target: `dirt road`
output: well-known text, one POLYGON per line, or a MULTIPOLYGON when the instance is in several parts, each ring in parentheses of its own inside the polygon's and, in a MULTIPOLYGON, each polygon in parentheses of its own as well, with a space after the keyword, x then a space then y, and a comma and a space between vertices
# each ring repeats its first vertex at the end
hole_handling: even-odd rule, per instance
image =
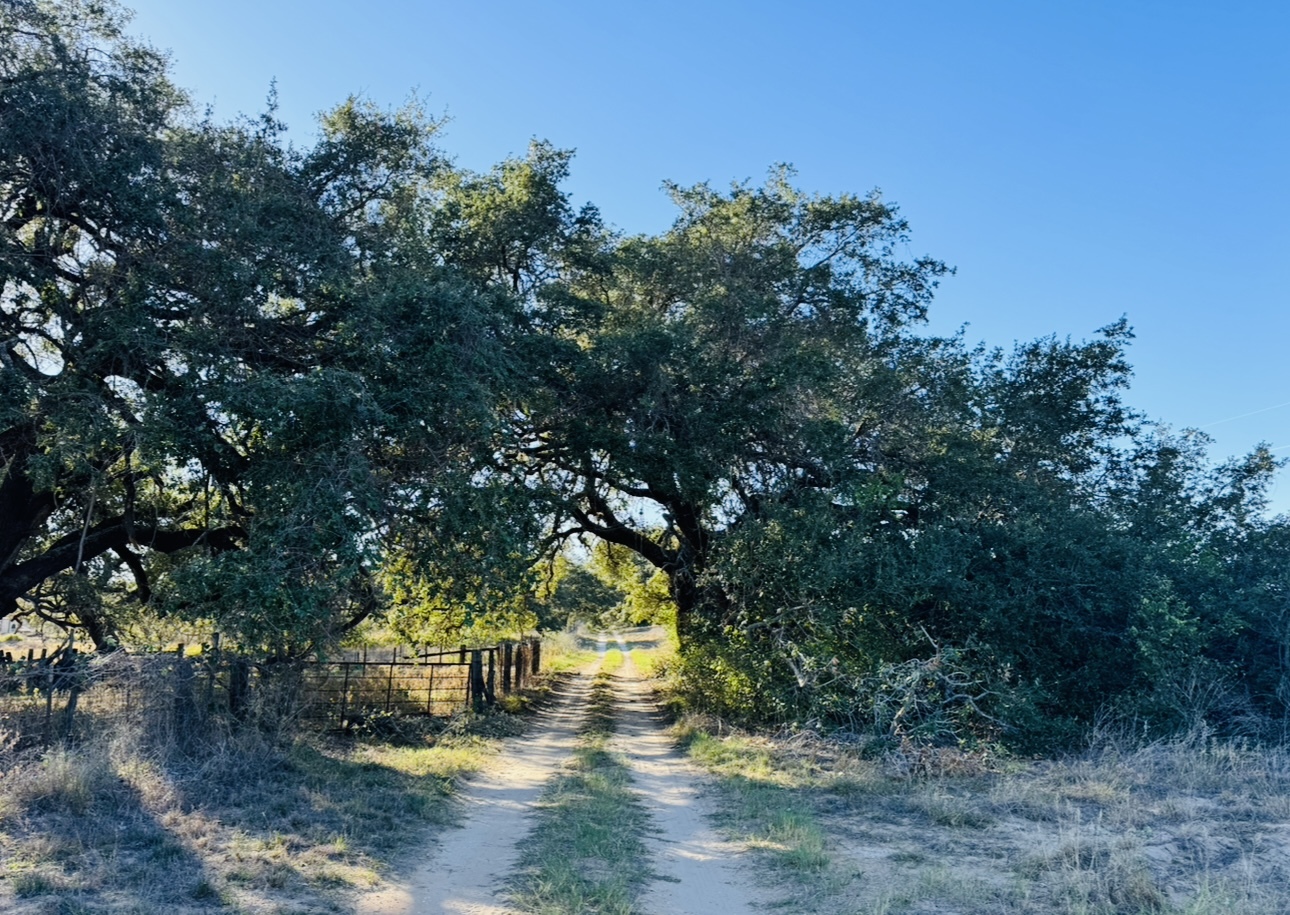
MULTIPOLYGON (((530 825, 526 815, 536 811, 543 789, 574 751, 593 670, 565 682, 554 704, 524 737, 508 740, 490 768, 465 784, 462 790, 462 828, 446 832, 425 849, 424 862, 399 883, 361 898, 357 912, 367 915, 518 915, 505 896, 530 825)), ((629 766, 634 785, 652 815, 652 827, 646 839, 653 859, 640 865, 657 876, 639 898, 637 908, 648 915, 751 915, 754 911, 756 887, 740 863, 740 848, 723 840, 708 823, 713 810, 702 789, 702 777, 677 752, 663 731, 663 722, 627 650, 627 661, 615 678, 617 731, 609 747, 629 766)))
POLYGON ((557 691, 555 704, 543 713, 540 723, 523 737, 508 739, 492 765, 465 783, 460 793, 462 828, 445 832, 425 850, 424 862, 403 882, 360 899, 358 915, 505 915, 514 911, 504 903, 505 884, 519 857, 518 841, 527 831, 526 815, 534 810, 544 787, 573 751, 591 678, 585 673, 565 682, 557 691))

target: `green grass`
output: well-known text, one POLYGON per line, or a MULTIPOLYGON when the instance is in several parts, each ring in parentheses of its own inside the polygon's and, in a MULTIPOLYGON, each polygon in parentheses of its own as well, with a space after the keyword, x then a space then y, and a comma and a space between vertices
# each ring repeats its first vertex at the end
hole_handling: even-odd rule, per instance
POLYGON ((597 655, 594 650, 583 650, 579 649, 563 652, 548 661, 545 654, 543 660, 544 673, 559 674, 576 672, 586 668, 595 661, 597 655))
POLYGON ((611 672, 622 663, 622 653, 618 653, 617 666, 608 657, 592 687, 581 739, 568 770, 554 779, 543 796, 538 822, 525 845, 512 902, 524 911, 536 915, 580 915, 585 912, 606 915, 635 915, 635 899, 651 875, 646 863, 649 855, 642 838, 648 828, 649 815, 632 789, 628 768, 605 748, 614 726, 611 672))
POLYGON ((598 677, 598 683, 602 677, 609 677, 615 674, 621 669, 625 662, 625 657, 622 651, 617 647, 607 649, 601 661, 598 677))
POLYGON ((558 632, 545 635, 542 641, 542 667, 544 673, 555 674, 567 674, 585 669, 595 661, 597 654, 593 648, 584 646, 581 640, 572 632, 558 632))
POLYGON ((719 738, 700 730, 692 730, 684 735, 690 757, 717 776, 723 792, 725 825, 741 840, 764 852, 769 859, 787 874, 802 882, 813 883, 826 876, 833 865, 826 836, 809 801, 798 797, 799 790, 812 786, 802 775, 777 765, 768 750, 745 738, 737 737, 719 738))
MULTIPOLYGON (((674 734, 691 759, 716 777, 722 803, 722 827, 734 839, 745 843, 759 856, 768 878, 788 891, 792 912, 838 914, 902 911, 903 901, 894 894, 880 895, 865 893, 869 901, 858 908, 856 888, 865 882, 858 862, 840 852, 831 816, 840 808, 866 810, 886 804, 902 784, 886 776, 878 763, 864 758, 856 747, 846 747, 805 733, 784 741, 748 734, 726 733, 721 721, 690 715, 674 725, 674 734)), ((943 818, 967 823, 969 817, 947 807, 936 812, 943 818)))
POLYGON ((637 671, 647 679, 660 679, 666 677, 678 651, 678 646, 674 632, 669 632, 663 639, 643 642, 627 642, 632 649, 632 661, 637 671))

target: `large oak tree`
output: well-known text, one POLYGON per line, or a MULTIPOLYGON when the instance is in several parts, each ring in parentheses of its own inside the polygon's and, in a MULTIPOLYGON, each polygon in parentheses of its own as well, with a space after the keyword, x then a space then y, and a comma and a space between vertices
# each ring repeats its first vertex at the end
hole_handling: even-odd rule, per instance
POLYGON ((81 629, 101 648, 114 643, 113 607, 136 601, 216 617, 250 638, 306 644, 376 609, 375 566, 403 528, 419 528, 474 485, 465 454, 486 440, 493 402, 488 386, 506 360, 497 343, 497 310, 505 307, 447 267, 426 243, 423 212, 441 162, 431 142, 435 127, 413 108, 387 115, 353 99, 323 119, 320 141, 304 152, 289 148, 273 115, 225 126, 195 117, 167 76, 165 58, 123 35, 124 16, 108 4, 70 2, 6 4, 0 9, 0 613, 29 612, 81 629))
POLYGON ((905 222, 879 195, 805 195, 782 167, 763 185, 670 187, 680 214, 665 233, 624 237, 563 193, 571 155, 543 143, 481 175, 449 166, 435 150, 435 126, 413 107, 389 114, 352 99, 325 117, 316 143, 293 149, 272 114, 224 125, 194 116, 159 55, 127 37, 115 6, 71 1, 0 3, 0 610, 55 619, 107 648, 131 607, 214 618, 250 643, 309 649, 376 611, 411 639, 475 624, 495 634, 531 621, 532 568, 575 537, 630 551, 667 579, 685 655, 705 677, 703 700, 735 713, 851 720, 891 706, 892 671, 929 670, 951 715, 1061 730, 1114 700, 1162 718, 1194 719, 1212 682, 1260 714, 1284 710, 1289 694, 1285 524, 1260 512, 1276 462, 1265 449, 1211 469, 1200 436, 1163 431, 1126 408, 1128 324, 1116 322, 1088 341, 1038 340, 996 353, 929 334, 921 323, 945 265, 909 254, 905 222))

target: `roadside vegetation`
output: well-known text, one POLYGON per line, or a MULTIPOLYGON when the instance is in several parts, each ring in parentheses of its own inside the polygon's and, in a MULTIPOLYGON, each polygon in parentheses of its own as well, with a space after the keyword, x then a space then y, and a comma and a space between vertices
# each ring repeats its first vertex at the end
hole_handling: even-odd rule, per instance
POLYGON ((1121 915, 1125 913, 1169 913, 1173 915, 1270 915, 1290 909, 1283 868, 1290 845, 1290 754, 1244 742, 1220 740, 1204 730, 1151 743, 1103 733, 1090 750, 1049 762, 949 754, 921 770, 899 751, 875 752, 872 743, 808 733, 777 737, 730 732, 713 721, 681 721, 677 731, 695 761, 715 775, 723 795, 725 825, 731 835, 746 842, 772 871, 770 882, 794 885, 794 911, 864 915, 950 911, 1045 915, 1121 915))
POLYGON ((462 644, 594 620, 603 627, 651 621, 674 630, 688 706, 746 724, 876 728, 936 747, 999 742, 1025 754, 1077 747, 1104 709, 1150 721, 1155 735, 1188 730, 1199 714, 1222 735, 1280 741, 1290 689, 1284 598, 1290 561, 1290 521, 1265 514, 1281 461, 1267 447, 1215 464, 1200 431, 1166 429, 1129 405, 1131 325, 1123 318, 1077 339, 1038 338, 999 352, 928 332, 926 318, 951 266, 915 252, 899 208, 876 193, 814 193, 795 186, 791 166, 773 166, 763 183, 668 185, 677 217, 666 231, 627 237, 567 193, 573 154, 543 141, 481 173, 459 168, 440 146, 440 125, 414 102, 394 111, 351 97, 322 115, 315 139, 293 146, 273 111, 218 124, 171 82, 168 59, 130 34, 128 12, 114 2, 38 0, 0 4, 0 582, 0 616, 43 622, 98 653, 164 646, 170 623, 222 634, 226 649, 276 663, 328 652, 368 624, 399 644, 462 644), (930 671, 941 672, 911 723, 902 703, 930 671))
POLYGON ((227 737, 193 757, 148 744, 140 735, 115 733, 88 744, 56 748, 12 767, 0 783, 0 848, 4 849, 0 907, 11 913, 83 912, 112 913, 239 911, 345 911, 348 893, 376 884, 396 852, 426 827, 446 825, 452 817, 449 801, 455 779, 481 766, 491 748, 464 723, 417 745, 302 737, 287 746, 276 746, 254 733, 227 737))
MULTIPOLYGON (((691 751, 730 791, 729 825, 822 899, 850 891, 863 912, 914 910, 928 898, 975 910, 1089 913, 1286 909, 1269 878, 1273 849, 1284 856, 1285 756, 1290 718, 1290 518, 1266 515, 1282 460, 1267 447, 1215 464, 1203 433, 1156 424, 1129 405, 1131 325, 1123 318, 1078 340, 1043 337, 1000 352, 927 332, 928 308, 951 266, 911 251, 908 223, 879 193, 812 194, 781 164, 760 184, 668 186, 677 217, 666 231, 627 237, 567 194, 573 154, 543 141, 481 173, 459 168, 439 146, 439 124, 414 102, 394 111, 352 97, 321 116, 315 140, 295 146, 273 111, 218 124, 171 81, 169 59, 128 33, 129 13, 112 0, 0 1, 0 617, 22 621, 49 657, 25 659, 21 639, 0 644, 9 690, 51 717, 55 693, 70 719, 92 661, 213 640, 249 664, 292 665, 376 632, 386 645, 471 644, 576 625, 663 625, 676 645, 665 666, 691 751), (1129 741, 1100 739, 1105 715, 1136 723, 1129 741)), ((305 734, 288 716, 274 732, 222 732, 181 748, 124 725, 37 752, 17 715, 0 714, 0 902, 35 913, 42 905, 115 911, 328 906, 379 874, 393 845, 442 817, 449 784, 485 751, 464 725, 433 733, 395 722, 350 744, 305 734)), ((608 711, 593 707, 590 730, 542 828, 639 815, 602 740, 608 711)), ((634 887, 594 829, 563 877, 554 853, 531 861, 530 904, 587 892, 628 905, 634 887)))
POLYGON ((1150 740, 1139 721, 1103 721, 1080 750, 1048 759, 1015 755, 998 746, 951 747, 894 738, 880 729, 863 732, 741 728, 715 716, 687 713, 678 701, 675 650, 664 644, 659 650, 633 652, 636 668, 662 671, 656 684, 661 700, 679 710, 671 732, 690 760, 710 774, 721 799, 719 824, 729 837, 745 845, 756 858, 760 879, 796 912, 841 915, 955 912, 1006 915, 1272 915, 1290 910, 1283 869, 1290 847, 1290 755, 1283 747, 1220 737, 1202 722, 1184 733, 1150 740))
POLYGON ((199 741, 158 742, 156 733, 117 720, 84 742, 19 749, 0 731, 0 909, 19 915, 143 915, 158 912, 344 913, 352 911, 354 895, 369 889, 390 873, 427 832, 451 825, 460 813, 451 801, 457 780, 485 765, 501 738, 523 732, 525 721, 515 715, 543 702, 551 677, 584 658, 571 639, 549 641, 544 653, 553 667, 523 692, 507 696, 509 707, 480 715, 464 713, 447 720, 381 717, 347 735, 322 733, 261 714, 257 726, 209 734, 199 741))

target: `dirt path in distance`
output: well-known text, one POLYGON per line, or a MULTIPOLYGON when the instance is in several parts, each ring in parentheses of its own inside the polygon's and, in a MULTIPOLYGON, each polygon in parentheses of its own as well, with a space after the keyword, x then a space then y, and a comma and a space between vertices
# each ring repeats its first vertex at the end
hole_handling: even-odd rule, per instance
MULTIPOLYGON (((574 752, 595 669, 564 682, 555 701, 528 735, 504 741, 502 752, 485 771, 468 780, 461 788, 461 828, 445 831, 427 848, 424 860, 395 885, 365 894, 358 900, 356 915, 520 915, 504 897, 542 791, 574 752)), ((627 660, 614 679, 616 731, 608 748, 624 760, 653 823, 645 840, 652 857, 640 864, 656 875, 637 901, 636 909, 649 915, 754 915, 765 901, 741 857, 742 847, 723 839, 710 825, 716 803, 703 792, 703 775, 684 759, 665 732, 665 723, 646 682, 631 661, 633 647, 647 647, 653 640, 637 637, 632 643, 616 638, 627 660)), ((608 640, 601 638, 598 648, 603 658, 608 640)))

